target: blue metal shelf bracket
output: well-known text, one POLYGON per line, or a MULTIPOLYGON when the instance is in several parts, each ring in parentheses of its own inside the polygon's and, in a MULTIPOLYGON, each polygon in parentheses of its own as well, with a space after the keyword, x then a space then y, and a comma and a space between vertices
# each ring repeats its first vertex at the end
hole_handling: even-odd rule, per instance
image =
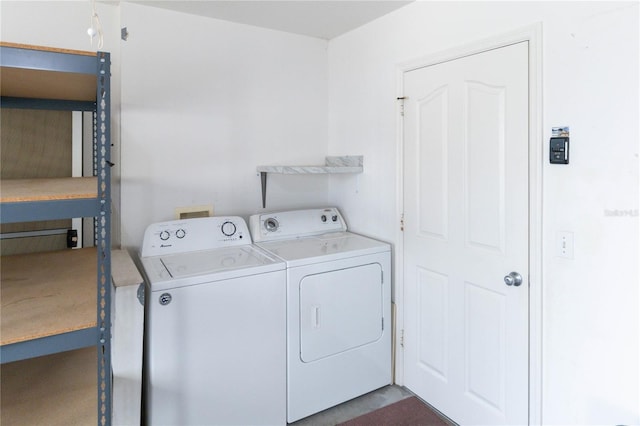
POLYGON ((32 340, 5 345, 0 348, 0 359, 2 364, 30 358, 83 348, 95 346, 97 331, 95 327, 89 328, 67 333, 50 336, 32 340))
POLYGON ((72 53, 66 53, 54 51, 34 50, 8 46, 0 46, 0 53, 2 66, 25 69, 64 72, 82 74, 95 74, 95 57, 86 55, 80 55, 72 53))
POLYGON ((45 110, 85 111, 94 111, 96 108, 95 102, 87 101, 73 101, 49 99, 39 99, 10 97, 2 96, 0 99, 0 105, 4 108, 34 109, 45 110))
POLYGON ((65 219, 71 217, 94 217, 98 211, 95 199, 73 199, 69 200, 65 200, 25 202, 11 202, 3 203, 0 218, 0 223, 7 223, 61 219, 65 219))

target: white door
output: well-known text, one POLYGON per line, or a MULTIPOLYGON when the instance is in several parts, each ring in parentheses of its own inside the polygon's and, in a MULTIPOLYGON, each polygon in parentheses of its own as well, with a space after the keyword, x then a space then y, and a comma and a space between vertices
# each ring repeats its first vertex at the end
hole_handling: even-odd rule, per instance
POLYGON ((528 420, 528 114, 528 42, 523 42, 407 72, 404 77, 405 99, 404 136, 404 248, 405 308, 404 357, 406 386, 458 424, 526 424, 528 420), (507 285, 504 277, 515 271, 523 276, 521 285, 507 285))

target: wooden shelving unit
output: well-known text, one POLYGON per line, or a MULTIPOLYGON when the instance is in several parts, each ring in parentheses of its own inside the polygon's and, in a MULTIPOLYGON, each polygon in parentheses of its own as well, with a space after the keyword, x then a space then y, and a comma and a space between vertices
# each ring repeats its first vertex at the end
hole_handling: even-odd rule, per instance
POLYGON ((12 44, 0 42, 0 83, 1 107, 92 112, 94 117, 94 178, 16 179, 0 181, 0 223, 7 224, 32 221, 87 217, 95 217, 95 247, 5 256, 1 257, 1 298, 0 325, 1 393, 0 424, 37 424, 60 425, 96 423, 100 425, 111 425, 111 350, 110 173, 110 54, 12 44))

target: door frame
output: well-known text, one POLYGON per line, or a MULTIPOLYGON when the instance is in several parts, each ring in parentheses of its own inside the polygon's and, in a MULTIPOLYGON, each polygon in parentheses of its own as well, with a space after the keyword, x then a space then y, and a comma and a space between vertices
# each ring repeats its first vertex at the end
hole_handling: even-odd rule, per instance
POLYGON ((396 183, 396 215, 399 224, 396 239, 398 243, 395 248, 396 267, 394 272, 395 290, 395 343, 395 382, 402 386, 404 382, 404 356, 402 347, 404 324, 404 235, 402 229, 404 202, 404 143, 403 118, 404 74, 413 70, 525 41, 529 43, 529 233, 529 424, 541 424, 542 420, 542 254, 542 173, 543 169, 542 112, 542 23, 537 23, 518 30, 427 55, 407 62, 396 65, 398 102, 396 112, 396 183))

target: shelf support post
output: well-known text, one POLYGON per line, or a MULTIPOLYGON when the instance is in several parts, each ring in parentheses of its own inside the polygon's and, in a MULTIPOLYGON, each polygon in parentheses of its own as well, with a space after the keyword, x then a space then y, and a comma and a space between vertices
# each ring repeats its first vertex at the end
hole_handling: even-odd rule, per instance
POLYGON ((97 374, 98 384, 98 426, 110 426, 112 422, 112 380, 111 357, 111 230, 110 151, 111 153, 110 130, 110 54, 105 52, 97 52, 97 87, 96 114, 94 120, 94 129, 95 165, 97 174, 98 188, 99 215, 96 219, 96 245, 98 252, 98 290, 97 294, 98 362, 97 374))

